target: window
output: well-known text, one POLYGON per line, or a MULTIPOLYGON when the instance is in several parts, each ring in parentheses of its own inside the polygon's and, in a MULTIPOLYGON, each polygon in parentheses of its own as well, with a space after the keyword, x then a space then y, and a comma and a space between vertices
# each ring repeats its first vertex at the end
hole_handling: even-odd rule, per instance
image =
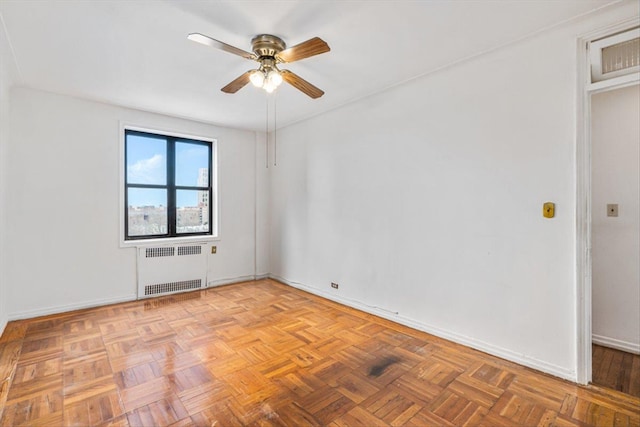
POLYGON ((631 80, 637 80, 640 69, 640 28, 636 28, 590 42, 589 47, 589 51, 591 67, 591 82, 595 83, 606 80, 616 78, 626 77, 631 80))
POLYGON ((212 170, 213 142, 126 129, 124 142, 125 184, 124 192, 125 208, 125 240, 165 238, 200 235, 212 235, 216 228, 214 211, 215 205, 213 179, 214 175, 212 170))

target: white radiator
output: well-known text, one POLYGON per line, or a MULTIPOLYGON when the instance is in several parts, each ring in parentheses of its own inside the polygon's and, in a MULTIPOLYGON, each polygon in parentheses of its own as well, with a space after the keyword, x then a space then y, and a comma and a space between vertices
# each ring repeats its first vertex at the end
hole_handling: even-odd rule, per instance
POLYGON ((153 247, 138 247, 137 258, 137 267, 138 299, 204 288, 207 283, 207 247, 205 243, 192 243, 194 244, 160 245, 153 247))

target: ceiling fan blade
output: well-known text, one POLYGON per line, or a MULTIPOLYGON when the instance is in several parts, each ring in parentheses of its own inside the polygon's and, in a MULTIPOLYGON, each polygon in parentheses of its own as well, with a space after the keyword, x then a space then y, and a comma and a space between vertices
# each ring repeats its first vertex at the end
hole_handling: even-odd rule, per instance
POLYGON ((294 46, 284 50, 276 55, 276 58, 281 62, 285 62, 285 63, 297 61, 303 59, 330 51, 330 48, 327 43, 318 37, 313 38, 294 46))
POLYGON ((246 85, 250 82, 250 75, 253 70, 249 70, 241 75, 221 89, 223 92, 232 94, 235 93, 246 85))
POLYGON ((256 56, 253 54, 220 41, 214 39, 199 33, 190 33, 187 38, 190 40, 215 48, 246 58, 246 59, 255 60, 256 56))
POLYGON ((283 80, 290 84, 310 97, 314 99, 321 97, 325 92, 300 77, 292 72, 285 70, 281 70, 281 74, 283 78, 283 80))

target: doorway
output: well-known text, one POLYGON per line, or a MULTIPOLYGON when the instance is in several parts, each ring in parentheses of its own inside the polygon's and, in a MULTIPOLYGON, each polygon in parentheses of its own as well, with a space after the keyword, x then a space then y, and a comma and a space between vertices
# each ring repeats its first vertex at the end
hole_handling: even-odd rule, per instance
POLYGON ((618 87, 614 86, 592 94, 590 100, 591 134, 591 229, 592 261, 592 383, 640 397, 640 119, 640 85, 636 84, 628 86, 618 87))
MULTIPOLYGON (((633 60, 620 62, 610 60, 611 56, 605 61, 604 49, 610 46, 609 53, 615 53, 614 58, 618 58, 617 53, 626 51, 636 53, 638 40, 634 40, 632 48, 628 49, 619 43, 639 38, 640 32, 638 18, 632 18, 585 35, 578 40, 578 67, 577 74, 579 85, 577 104, 578 114, 576 157, 576 317, 577 324, 576 347, 576 379, 579 384, 587 384, 592 382, 592 337, 593 300, 592 285, 592 259, 592 217, 602 215, 602 211, 596 212, 599 207, 594 205, 592 190, 592 99, 599 94, 638 85, 640 81, 640 66, 637 54, 633 60)), ((605 198, 605 216, 607 212, 606 204, 618 205, 618 214, 620 210, 620 204, 610 199, 615 196, 610 193, 605 198)), ((605 344, 618 343, 625 340, 618 335, 608 337, 618 341, 609 340, 605 344)), ((607 337, 598 323, 600 337, 607 337)), ((626 209, 628 215, 629 202, 625 201, 626 209)))

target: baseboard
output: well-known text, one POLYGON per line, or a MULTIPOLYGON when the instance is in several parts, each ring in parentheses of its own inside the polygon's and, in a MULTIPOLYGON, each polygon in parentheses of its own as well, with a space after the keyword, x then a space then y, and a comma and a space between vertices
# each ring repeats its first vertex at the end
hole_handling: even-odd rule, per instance
POLYGON ((77 303, 40 309, 30 310, 9 314, 9 320, 15 320, 26 319, 49 315, 62 313, 76 310, 96 307, 113 304, 137 300, 137 294, 130 294, 117 297, 94 300, 77 303))
POLYGON ((612 338, 594 334, 592 336, 592 342, 595 344, 619 350, 626 352, 640 355, 640 344, 628 342, 612 338))
MULTIPOLYGON (((213 287, 242 282, 255 280, 259 276, 251 275, 244 276, 240 276, 232 278, 228 278, 212 280, 207 282, 208 287, 213 287)), ((263 278, 269 277, 266 274, 263 278)))
POLYGON ((460 344, 470 347, 513 362, 576 383, 577 377, 576 371, 572 370, 531 357, 463 335, 427 324, 402 316, 397 313, 370 306, 359 301, 341 297, 301 283, 290 281, 276 275, 269 275, 273 279, 279 281, 290 286, 345 305, 430 334, 460 344))
POLYGON ((0 338, 4 332, 5 329, 8 322, 8 320, 6 316, 3 316, 1 320, 0 318, 0 338))
MULTIPOLYGON (((9 313, 8 317, 5 321, 3 326, 0 321, 0 330, 3 331, 7 321, 26 319, 55 314, 82 309, 97 307, 107 305, 124 302, 134 301, 138 299, 136 294, 122 296, 89 301, 79 303, 25 311, 14 313, 9 313)), ((258 278, 268 278, 268 273, 260 276, 249 275, 211 281, 207 282, 209 287, 255 280, 258 278)))

